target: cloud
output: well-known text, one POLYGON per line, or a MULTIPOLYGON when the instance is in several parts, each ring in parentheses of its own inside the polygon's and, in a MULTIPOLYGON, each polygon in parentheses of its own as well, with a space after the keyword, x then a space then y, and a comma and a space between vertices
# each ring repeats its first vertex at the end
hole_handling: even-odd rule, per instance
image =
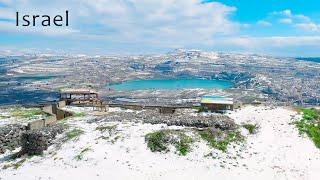
POLYGON ((301 29, 305 31, 316 32, 320 32, 320 25, 315 23, 299 23, 294 25, 296 26, 294 27, 298 27, 296 28, 301 29))
POLYGON ((160 1, 156 0, 138 0, 124 1, 102 0, 84 0, 84 4, 89 10, 91 15, 95 13, 95 16, 101 17, 97 23, 107 29, 114 29, 114 35, 118 36, 121 40, 137 41, 144 40, 148 42, 168 42, 168 44, 182 44, 205 41, 209 41, 216 35, 226 35, 235 33, 239 27, 239 24, 229 20, 228 16, 233 13, 237 9, 215 2, 202 4, 195 0, 164 0, 160 1))
POLYGON ((253 53, 260 53, 273 55, 284 56, 317 56, 319 55, 317 46, 318 48, 320 45, 320 36, 282 36, 260 37, 251 37, 230 37, 218 40, 221 42, 217 42, 216 46, 221 46, 228 49, 230 51, 234 50, 238 52, 253 53))
MULTIPOLYGON (((266 18, 270 22, 277 22, 284 25, 288 25, 288 28, 292 28, 298 30, 298 32, 303 33, 319 33, 320 31, 320 24, 318 24, 309 17, 305 15, 301 14, 296 14, 291 11, 292 10, 287 9, 286 10, 280 11, 276 11, 269 14, 266 18)), ((290 29, 286 30, 289 31, 290 31, 290 29)))
POLYGON ((238 46, 250 48, 255 47, 267 46, 274 47, 279 47, 300 46, 319 46, 320 44, 320 36, 273 36, 271 37, 243 37, 233 38, 229 40, 233 43, 231 44, 237 44, 238 46))
POLYGON ((275 11, 269 14, 272 16, 280 16, 290 18, 293 16, 292 13, 293 12, 289 9, 284 9, 286 10, 279 11, 275 11))
POLYGON ((296 14, 288 9, 268 14, 266 18, 251 24, 245 22, 241 23, 235 21, 230 18, 238 10, 234 7, 230 6, 214 1, 213 2, 196 0, 72 0, 57 0, 53 1, 33 0, 5 0, 6 6, 0 8, 0 19, 15 19, 15 11, 28 14, 48 14, 52 16, 59 14, 63 14, 65 10, 69 10, 70 14, 69 27, 52 27, 48 28, 40 27, 16 27, 14 22, 0 21, 0 33, 5 32, 21 34, 38 34, 42 37, 50 36, 48 37, 57 36, 62 37, 67 41, 77 45, 96 48, 105 48, 112 47, 125 50, 129 47, 132 49, 151 49, 186 48, 223 49, 227 50, 235 48, 250 51, 276 48, 311 46, 320 46, 318 36, 312 37, 304 34, 308 31, 315 33, 319 32, 319 25, 311 20, 311 18, 301 14, 296 14), (278 26, 285 27, 285 32, 291 28, 301 31, 300 36, 280 36, 282 35, 268 37, 256 30, 262 31, 266 29, 271 32, 275 32, 273 28, 277 30, 278 26), (253 38, 253 34, 262 36, 253 38), (247 32, 248 36, 242 36, 247 32))
POLYGON ((12 1, 13 0, 0 0, 0 4, 10 4, 12 1))
POLYGON ((38 35, 55 36, 65 36, 73 34, 79 33, 79 30, 74 29, 70 28, 62 27, 63 28, 57 27, 43 27, 41 28, 31 27, 25 28, 27 27, 17 27, 13 24, 16 22, 4 21, 0 21, 0 28, 1 28, 0 32, 12 33, 23 34, 34 34, 38 35))
POLYGON ((288 18, 281 18, 283 19, 279 19, 279 22, 283 24, 292 24, 292 19, 288 18))
POLYGON ((278 13, 283 15, 285 16, 290 17, 292 16, 292 14, 291 10, 288 9, 284 10, 278 13))
POLYGON ((3 19, 13 20, 15 19, 13 15, 15 12, 13 10, 6 8, 0 8, 0 18, 3 19))
POLYGON ((271 26, 273 25, 269 22, 264 20, 259 20, 257 23, 258 25, 263 26, 271 26))
MULTIPOLYGON (((79 36, 83 38, 87 36, 88 38, 98 36, 104 39, 112 39, 113 41, 130 42, 162 43, 170 45, 184 45, 188 43, 195 43, 205 41, 211 41, 214 36, 219 35, 227 35, 236 33, 240 26, 238 23, 229 20, 229 16, 236 11, 236 8, 225 5, 217 2, 201 3, 197 0, 125 0, 121 1, 117 0, 72 0, 66 1, 60 0, 44 2, 39 0, 12 0, 10 7, 6 9, 6 18, 14 18, 16 9, 21 13, 36 14, 46 14, 53 15, 61 13, 68 9, 71 17, 70 23, 71 25, 70 29, 77 31, 79 36)), ((0 23, 0 31, 16 31, 14 26, 9 27, 8 23, 0 23)), ((39 30, 31 29, 32 32, 45 32, 48 30, 41 30, 44 27, 37 27, 39 30)), ((58 34, 65 35, 60 28, 58 34)), ((28 30, 22 31, 27 32, 28 30)))

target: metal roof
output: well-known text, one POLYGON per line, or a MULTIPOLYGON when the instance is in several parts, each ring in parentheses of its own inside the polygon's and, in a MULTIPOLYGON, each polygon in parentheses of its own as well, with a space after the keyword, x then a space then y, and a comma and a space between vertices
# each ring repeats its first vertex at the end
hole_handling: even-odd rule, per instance
POLYGON ((233 102, 233 98, 230 98, 218 96, 203 96, 201 99, 201 103, 206 104, 222 104, 231 105, 235 104, 233 102))

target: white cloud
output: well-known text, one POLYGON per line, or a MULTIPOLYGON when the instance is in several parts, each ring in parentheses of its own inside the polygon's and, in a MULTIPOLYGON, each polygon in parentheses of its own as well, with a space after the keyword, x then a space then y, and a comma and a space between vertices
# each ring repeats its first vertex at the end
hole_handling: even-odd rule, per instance
MULTIPOLYGON (((231 35, 236 33, 241 25, 229 19, 229 15, 235 12, 236 8, 232 7, 216 2, 202 4, 199 0, 125 0, 121 1, 117 0, 71 0, 67 1, 61 0, 52 1, 30 0, 12 0, 10 8, 12 10, 30 14, 45 14, 54 15, 63 13, 66 9, 70 11, 71 25, 69 33, 75 31, 79 37, 84 38, 100 37, 102 39, 107 39, 116 42, 126 42, 130 43, 134 42, 157 43, 173 46, 183 46, 192 43, 207 43, 213 40, 215 36, 224 35, 231 35)), ((16 31, 14 26, 9 28, 7 24, 0 23, 0 31, 16 31)), ((26 28, 27 30, 39 32, 47 32, 47 30, 40 30, 44 27, 38 27, 39 31, 31 28, 26 28)), ((66 35, 62 33, 60 28, 56 34, 66 35)), ((12 19, 16 15, 10 13, 12 19)), ((52 28, 54 32, 59 28, 52 28)), ((48 34, 53 34, 53 31, 48 34)))
POLYGON ((264 20, 259 20, 257 23, 258 25, 263 26, 271 26, 273 25, 269 22, 264 20))
POLYGON ((50 36, 63 36, 79 33, 79 30, 71 29, 73 28, 59 27, 44 27, 40 28, 32 27, 25 28, 27 27, 16 27, 14 23, 8 22, 0 22, 0 28, 1 28, 0 32, 6 32, 24 34, 34 34, 50 36))
POLYGON ((8 4, 12 2, 12 0, 0 0, 0 3, 4 4, 8 4))
POLYGON ((263 46, 278 47, 299 46, 314 45, 320 46, 320 36, 283 36, 285 37, 277 36, 274 36, 270 37, 245 37, 233 38, 232 42, 235 43, 240 46, 245 47, 259 47, 263 46))
POLYGON ((279 22, 283 24, 292 24, 293 20, 292 22, 292 19, 288 18, 281 18, 283 19, 279 19, 279 22))
POLYGON ((320 24, 318 24, 315 22, 309 17, 305 15, 301 14, 296 14, 291 11, 291 10, 288 9, 286 10, 275 12, 270 13, 268 19, 273 20, 273 21, 276 20, 280 23, 285 25, 289 25, 289 27, 294 28, 302 33, 316 33, 320 32, 320 24))
POLYGON ((12 16, 16 13, 10 9, 6 9, 0 8, 0 18, 5 19, 7 19, 14 20, 14 16, 12 16))
POLYGON ((0 32, 8 32, 24 34, 33 33, 49 36, 62 36, 69 40, 75 40, 84 44, 88 44, 97 42, 106 46, 114 46, 126 44, 142 49, 155 47, 159 49, 164 48, 192 47, 199 48, 223 48, 228 49, 232 47, 248 50, 261 49, 271 47, 275 48, 280 47, 305 46, 320 46, 320 37, 315 37, 303 36, 281 37, 277 36, 271 37, 239 37, 240 31, 244 28, 246 33, 255 28, 267 29, 255 26, 268 26, 277 27, 279 21, 286 24, 282 26, 296 28, 300 30, 318 32, 320 27, 308 17, 301 14, 295 14, 289 9, 277 12, 270 13, 268 17, 259 21, 254 24, 241 24, 230 19, 229 16, 236 12, 236 8, 232 7, 216 2, 202 4, 199 0, 84 0, 57 0, 53 1, 33 0, 6 0, 6 4, 10 4, 8 8, 1 8, 0 18, 1 14, 8 19, 14 19, 15 11, 31 14, 48 14, 52 16, 64 13, 65 9, 70 11, 70 27, 54 28, 33 27, 19 28, 15 27, 14 23, 0 21, 0 32))
POLYGON ((249 53, 247 52, 255 53, 259 53, 275 55, 286 56, 319 56, 318 48, 316 48, 320 46, 320 36, 273 36, 269 37, 231 37, 219 40, 216 45, 222 46, 230 51, 234 50, 238 52, 242 52, 249 53))
POLYGON ((310 18, 306 16, 301 14, 297 14, 296 16, 295 14, 295 18, 298 20, 305 22, 311 22, 311 19, 310 18))
POLYGON ((233 22, 228 19, 228 15, 234 12, 235 8, 224 5, 220 3, 212 3, 202 4, 195 0, 164 0, 160 1, 156 0, 141 0, 123 1, 101 0, 84 0, 85 4, 100 17, 102 17, 99 22, 103 26, 116 30, 120 36, 133 40, 136 39, 142 39, 160 41, 169 41, 173 42, 184 41, 202 41, 210 39, 217 34, 232 34, 237 30, 238 24, 233 22), (115 7, 116 11, 109 7, 115 7))
POLYGON ((292 17, 292 13, 290 9, 284 9, 286 10, 279 11, 275 11, 269 14, 274 15, 278 15, 286 17, 292 17))
POLYGON ((281 13, 286 16, 291 17, 292 15, 291 10, 287 9, 281 12, 281 13))
POLYGON ((307 31, 314 32, 320 32, 320 26, 319 24, 311 23, 299 23, 295 25, 297 28, 307 31))

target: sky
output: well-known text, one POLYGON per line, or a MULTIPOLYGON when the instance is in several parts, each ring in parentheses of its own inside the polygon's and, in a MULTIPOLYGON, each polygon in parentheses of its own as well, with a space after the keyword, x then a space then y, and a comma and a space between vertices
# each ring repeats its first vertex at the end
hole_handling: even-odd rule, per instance
POLYGON ((303 57, 320 56, 320 2, 316 0, 210 0, 53 0, 49 1, 37 0, 0 0, 0 53, 57 53, 98 55, 109 54, 140 54, 163 53, 179 48, 209 51, 243 53, 252 53, 278 56, 303 57), (63 15, 67 9, 69 13, 69 26, 57 27, 53 26, 47 27, 40 26, 32 27, 16 27, 15 22, 15 13, 34 15, 40 15, 47 14, 53 17, 58 14, 63 15))

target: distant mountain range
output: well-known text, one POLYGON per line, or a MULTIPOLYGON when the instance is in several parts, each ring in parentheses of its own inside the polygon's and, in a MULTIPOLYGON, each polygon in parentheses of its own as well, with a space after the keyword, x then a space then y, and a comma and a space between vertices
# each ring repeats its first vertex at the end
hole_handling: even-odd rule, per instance
POLYGON ((299 60, 308 61, 316 62, 320 63, 320 57, 300 57, 295 59, 299 60))

